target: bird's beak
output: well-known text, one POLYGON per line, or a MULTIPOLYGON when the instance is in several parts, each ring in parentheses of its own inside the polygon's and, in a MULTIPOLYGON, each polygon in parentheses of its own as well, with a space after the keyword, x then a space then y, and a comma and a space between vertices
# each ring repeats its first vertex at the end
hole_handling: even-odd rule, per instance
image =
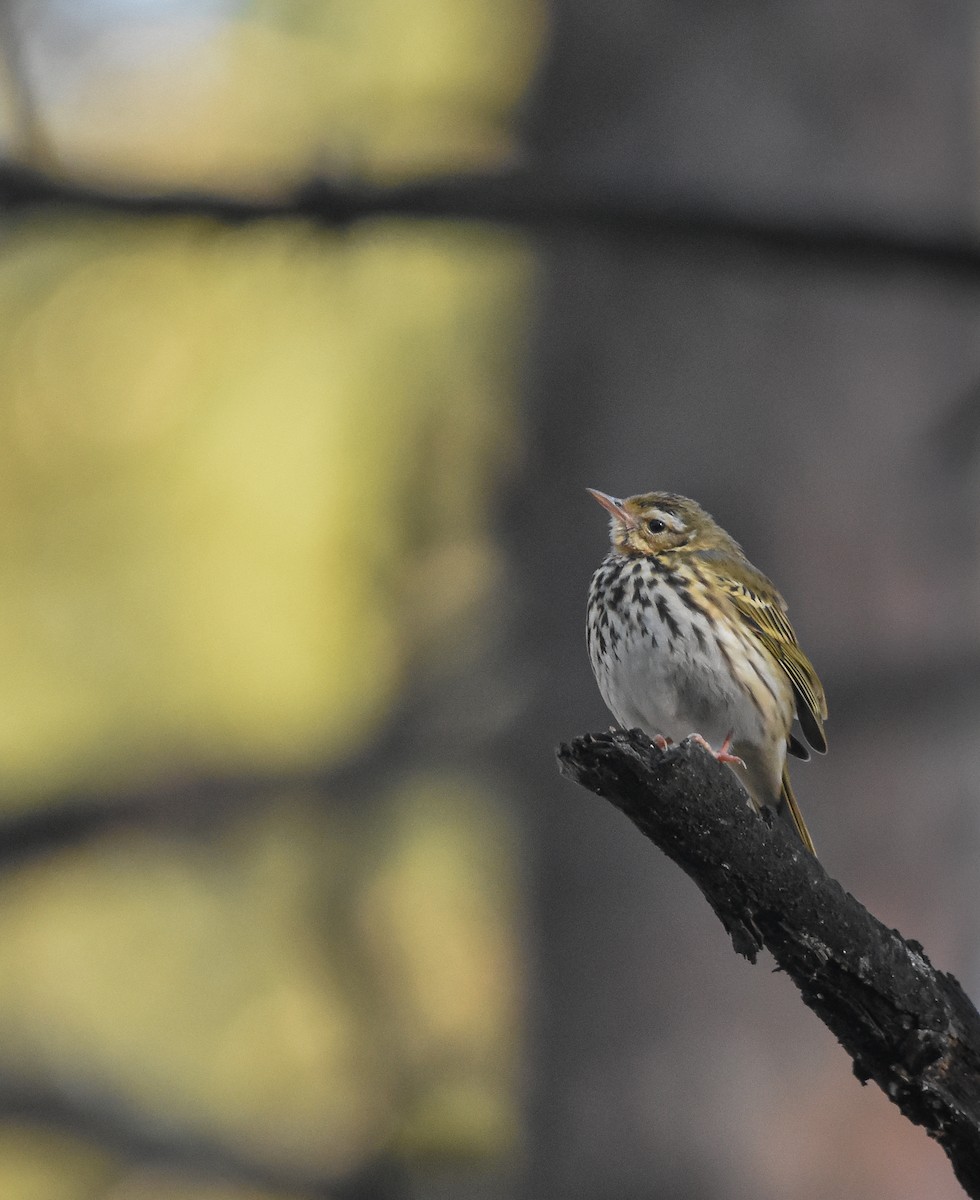
POLYGON ((595 489, 586 488, 590 495, 611 514, 613 518, 622 523, 626 528, 631 529, 636 527, 637 523, 634 517, 623 508, 623 501, 595 489))

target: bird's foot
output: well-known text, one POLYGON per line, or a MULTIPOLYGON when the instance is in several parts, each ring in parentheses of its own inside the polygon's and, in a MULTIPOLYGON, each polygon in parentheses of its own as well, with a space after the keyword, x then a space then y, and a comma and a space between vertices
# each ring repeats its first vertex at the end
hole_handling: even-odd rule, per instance
POLYGON ((715 751, 703 736, 697 733, 691 733, 691 739, 713 756, 718 762, 745 767, 744 761, 739 757, 731 753, 733 731, 729 731, 721 747, 715 751))
POLYGON ((659 734, 653 736, 652 741, 657 748, 662 751, 666 751, 671 744, 671 739, 668 739, 659 734))

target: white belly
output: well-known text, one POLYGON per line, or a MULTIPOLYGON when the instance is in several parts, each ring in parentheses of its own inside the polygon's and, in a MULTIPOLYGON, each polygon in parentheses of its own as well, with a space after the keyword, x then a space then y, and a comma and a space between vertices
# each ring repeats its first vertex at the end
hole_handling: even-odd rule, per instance
POLYGON ((651 735, 658 734, 677 742, 693 732, 698 732, 716 747, 732 732, 737 739, 757 743, 764 739, 761 715, 744 690, 728 671, 722 654, 694 656, 682 646, 651 648, 647 640, 630 638, 620 643, 617 656, 594 665, 599 688, 605 702, 620 724, 627 728, 639 727, 651 735))

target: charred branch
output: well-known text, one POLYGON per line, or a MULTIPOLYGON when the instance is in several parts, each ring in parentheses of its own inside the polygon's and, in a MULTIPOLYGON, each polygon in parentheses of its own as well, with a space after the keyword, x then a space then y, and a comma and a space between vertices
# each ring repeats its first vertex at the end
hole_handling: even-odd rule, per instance
POLYGON ((854 1072, 863 1083, 872 1078, 910 1121, 920 1125, 943 1146, 967 1195, 980 1199, 980 1016, 954 977, 933 967, 921 946, 880 923, 804 850, 787 824, 762 818, 750 807, 734 774, 689 740, 661 752, 640 730, 583 736, 558 749, 561 772, 614 805, 691 877, 730 934, 735 950, 753 962, 764 947, 796 985, 804 1001, 832 1031, 853 1060, 854 1072))

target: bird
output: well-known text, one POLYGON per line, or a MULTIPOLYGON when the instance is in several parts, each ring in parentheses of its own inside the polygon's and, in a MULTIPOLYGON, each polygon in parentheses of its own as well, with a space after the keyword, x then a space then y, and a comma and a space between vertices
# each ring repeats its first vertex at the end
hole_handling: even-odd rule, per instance
POLYGON ((769 579, 750 563, 739 544, 694 500, 668 492, 652 492, 621 499, 589 487, 589 494, 610 513, 610 550, 592 577, 588 598, 587 638, 590 661, 604 702, 624 729, 639 728, 663 748, 690 735, 736 773, 756 810, 771 807, 790 820, 804 848, 816 857, 815 847, 790 784, 786 755, 809 760, 808 747, 794 734, 794 717, 807 744, 819 753, 826 753, 826 693, 788 618, 786 602, 769 579))

